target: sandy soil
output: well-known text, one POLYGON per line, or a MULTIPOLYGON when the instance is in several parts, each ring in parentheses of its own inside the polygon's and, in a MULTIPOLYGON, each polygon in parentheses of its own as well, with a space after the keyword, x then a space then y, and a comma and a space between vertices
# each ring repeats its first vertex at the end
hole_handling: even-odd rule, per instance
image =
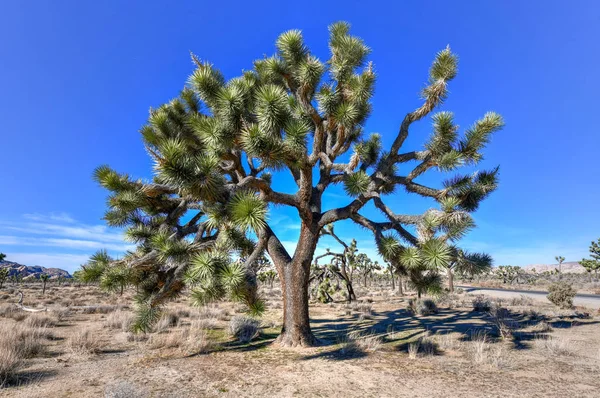
MULTIPOLYGON (((407 299, 390 295, 387 287, 362 293, 363 304, 349 306, 343 303, 315 304, 311 307, 312 327, 323 345, 307 349, 283 349, 271 345, 279 328, 281 308, 277 290, 264 292, 268 299, 268 310, 262 320, 261 334, 249 344, 237 343, 227 332, 228 319, 237 314, 235 304, 222 303, 212 308, 211 326, 207 331, 211 346, 200 354, 184 352, 177 347, 154 348, 151 343, 156 333, 147 340, 133 341, 129 333, 107 327, 112 306, 93 314, 88 306, 129 304, 127 300, 101 293, 94 288, 53 287, 43 298, 38 290, 26 290, 26 303, 57 308, 71 307, 69 313, 50 330, 52 335, 45 354, 28 360, 11 384, 0 390, 0 397, 97 397, 112 392, 119 397, 232 397, 261 396, 428 397, 435 396, 522 397, 598 396, 600 385, 600 329, 597 318, 578 319, 573 312, 557 311, 553 308, 524 300, 508 306, 513 337, 500 339, 493 318, 485 312, 474 312, 470 306, 471 297, 461 295, 442 302, 438 313, 426 316, 413 315, 407 308, 407 299), (91 330, 100 348, 93 354, 74 353, 68 343, 72 336, 83 329, 91 330), (422 351, 414 353, 418 340, 422 351)), ((168 336, 186 328, 194 319, 206 317, 196 310, 186 311, 186 301, 171 306, 170 311, 182 313, 177 324, 159 335, 168 336)), ((4 289, 0 294, 0 302, 9 303, 15 298, 4 289)), ((25 321, 7 317, 0 320, 11 324, 25 321)))

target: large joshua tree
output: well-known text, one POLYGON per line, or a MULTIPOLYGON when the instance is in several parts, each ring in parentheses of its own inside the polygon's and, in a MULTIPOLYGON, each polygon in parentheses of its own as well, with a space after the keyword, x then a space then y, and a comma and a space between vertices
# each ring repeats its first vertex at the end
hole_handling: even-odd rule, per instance
POLYGON ((497 169, 450 178, 439 189, 418 183, 417 178, 432 169, 447 171, 479 162, 492 133, 502 128, 501 116, 489 112, 461 136, 450 112, 433 114, 433 132, 422 149, 401 151, 412 124, 431 114, 447 98, 448 84, 457 74, 457 58, 448 47, 437 54, 431 66, 421 105, 403 118, 398 133, 385 133, 389 148, 384 151, 380 134, 364 135, 363 131, 370 109, 376 75, 373 66, 367 59, 370 50, 360 38, 351 35, 349 24, 342 22, 329 26, 330 59, 324 63, 309 51, 299 30, 284 32, 276 41, 277 54, 255 61, 253 68, 228 81, 214 66, 191 55, 196 67, 180 97, 150 112, 149 122, 141 130, 142 140, 155 165, 153 181, 134 180, 105 166, 96 169, 95 178, 111 192, 106 219, 110 225, 126 227, 126 234, 139 248, 118 260, 137 270, 144 284, 138 299, 141 324, 156 319, 161 304, 189 287, 196 302, 201 303, 227 295, 247 303, 252 311, 261 311, 249 265, 266 250, 278 273, 283 291, 283 325, 278 342, 285 346, 308 346, 316 344, 309 323, 308 286, 311 264, 322 229, 336 221, 351 220, 372 232, 378 246, 405 247, 391 242, 400 238, 405 246, 425 246, 424 255, 436 258, 446 247, 421 241, 410 231, 423 222, 434 224, 451 237, 473 223, 469 215, 497 185, 497 169), (301 232, 294 253, 288 252, 267 220, 268 211, 284 205, 297 209, 301 232), (384 197, 398 192, 402 187, 407 193, 429 198, 441 205, 441 210, 433 209, 422 215, 399 214, 385 204, 384 197), (321 199, 328 187, 342 184, 349 198, 347 205, 324 210, 321 199), (279 180, 288 174, 294 187, 293 193, 277 191, 272 184, 272 171, 279 180), (361 214, 362 207, 372 201, 386 219, 378 222, 361 214), (399 164, 410 171, 400 175, 399 164), (234 258, 245 258, 243 265, 234 258))

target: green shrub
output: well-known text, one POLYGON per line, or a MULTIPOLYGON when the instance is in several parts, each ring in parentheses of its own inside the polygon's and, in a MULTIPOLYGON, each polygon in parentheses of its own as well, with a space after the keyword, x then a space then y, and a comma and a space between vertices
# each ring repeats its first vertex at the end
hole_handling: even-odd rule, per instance
POLYGON ((548 300, 559 307, 563 309, 569 309, 573 307, 573 300, 576 294, 576 290, 572 286, 572 285, 565 282, 556 282, 548 287, 549 293, 547 296, 548 300))

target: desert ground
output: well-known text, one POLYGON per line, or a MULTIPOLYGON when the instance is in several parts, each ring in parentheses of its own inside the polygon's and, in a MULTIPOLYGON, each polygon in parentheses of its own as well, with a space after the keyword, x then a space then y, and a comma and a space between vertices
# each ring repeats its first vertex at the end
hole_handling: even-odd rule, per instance
POLYGON ((15 338, 29 341, 29 355, 18 362, 0 390, 1 397, 221 397, 262 396, 429 397, 434 396, 521 397, 597 396, 600 389, 600 317, 595 309, 559 310, 549 303, 523 296, 490 300, 465 293, 441 296, 436 301, 439 312, 427 315, 414 314, 409 307, 410 296, 398 296, 385 286, 359 289, 359 301, 349 304, 342 302, 311 304, 312 329, 322 344, 313 348, 280 348, 272 344, 280 329, 282 308, 279 288, 262 287, 262 293, 267 301, 267 311, 259 320, 258 331, 249 342, 237 340, 230 333, 230 324, 242 318, 243 307, 226 301, 201 308, 190 307, 184 297, 170 305, 152 333, 135 335, 128 331, 133 315, 131 291, 122 296, 101 292, 96 286, 50 286, 44 296, 39 285, 17 287, 5 286, 0 292, 0 362, 6 368, 10 356, 6 348, 15 338), (47 312, 27 313, 15 306, 17 289, 24 291, 26 307, 48 307, 47 312))

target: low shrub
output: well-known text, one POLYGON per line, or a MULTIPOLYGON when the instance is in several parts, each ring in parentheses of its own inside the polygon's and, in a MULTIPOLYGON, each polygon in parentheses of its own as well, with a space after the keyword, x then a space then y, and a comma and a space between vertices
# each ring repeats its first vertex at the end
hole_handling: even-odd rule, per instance
POLYGON ((351 354, 359 353, 374 352, 378 351, 381 347, 382 341, 381 337, 372 333, 358 333, 348 333, 342 341, 342 346, 341 350, 343 354, 351 354))
POLYGON ((409 300, 409 306, 410 310, 415 314, 422 315, 424 316, 433 314, 439 312, 436 304, 433 300, 429 299, 418 299, 416 300, 409 300))
POLYGON ((562 309, 569 309, 573 307, 573 300, 576 294, 576 290, 572 286, 572 285, 562 281, 551 284, 548 289, 549 293, 547 296, 548 300, 554 304, 562 309))
POLYGON ((491 310, 492 306, 491 300, 487 298, 484 296, 480 295, 475 297, 472 301, 472 305, 473 311, 480 312, 488 312, 491 310))
POLYGON ((33 328, 19 324, 0 324, 0 387, 14 377, 16 373, 22 366, 25 359, 30 358, 43 353, 45 348, 44 341, 48 334, 44 328, 33 328))
POLYGON ((67 340, 67 345, 73 354, 84 356, 98 354, 100 351, 101 346, 100 342, 96 337, 95 333, 89 329, 85 329, 77 332, 67 340))
POLYGON ((231 320, 229 324, 229 330, 230 334, 241 342, 246 343, 250 341, 258 335, 259 327, 259 322, 255 319, 245 316, 234 316, 231 320))
POLYGON ((119 310, 112 313, 107 316, 105 324, 110 329, 119 329, 125 332, 129 331, 134 322, 134 315, 125 311, 119 310))

